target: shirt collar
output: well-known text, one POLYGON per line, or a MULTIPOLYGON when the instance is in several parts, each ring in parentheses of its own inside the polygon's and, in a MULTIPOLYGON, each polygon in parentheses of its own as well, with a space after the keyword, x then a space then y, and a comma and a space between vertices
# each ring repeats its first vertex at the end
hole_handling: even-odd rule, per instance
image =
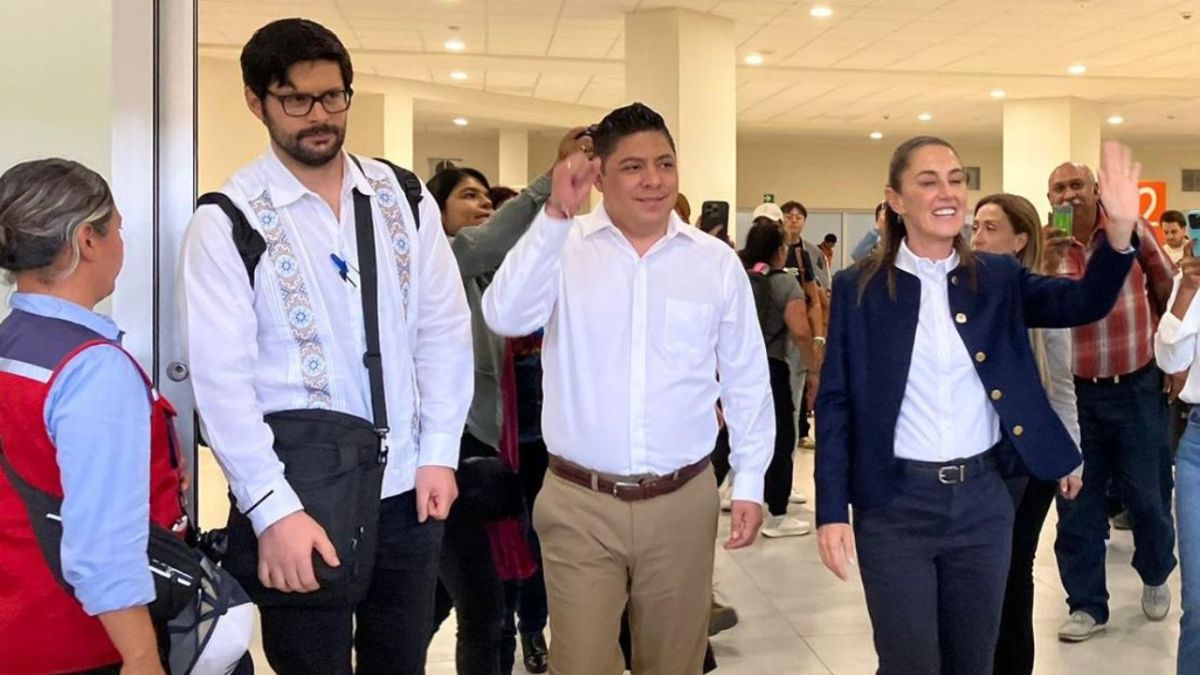
POLYGON ((956 250, 952 250, 950 256, 940 261, 936 261, 917 256, 907 245, 907 237, 901 241, 895 264, 897 268, 918 277, 937 276, 942 278, 958 267, 960 260, 956 250))
MULTIPOLYGON (((582 218, 581 224, 584 238, 587 238, 600 231, 607 229, 617 231, 602 202, 591 213, 582 218)), ((662 241, 666 241, 680 235, 686 236, 695 239, 703 233, 683 221, 673 209, 669 216, 668 226, 666 234, 662 241)))
MULTIPOLYGON (((307 194, 320 199, 319 195, 306 188, 280 160, 274 146, 270 146, 264 156, 267 181, 273 204, 276 208, 283 208, 299 200, 307 194)), ((345 168, 342 192, 343 198, 351 190, 355 189, 367 196, 373 196, 374 192, 364 173, 343 149, 342 154, 345 168)))
POLYGON ((94 312, 72 302, 50 295, 30 293, 14 293, 9 301, 13 309, 48 318, 53 318, 68 321, 84 327, 111 341, 120 341, 123 333, 111 318, 94 312))

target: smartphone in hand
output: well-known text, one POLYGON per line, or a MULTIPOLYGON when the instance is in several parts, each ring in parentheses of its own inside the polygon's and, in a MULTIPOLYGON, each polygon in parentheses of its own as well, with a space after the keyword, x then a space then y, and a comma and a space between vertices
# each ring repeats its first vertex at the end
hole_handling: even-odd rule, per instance
POLYGON ((1069 237, 1073 235, 1073 218, 1074 210, 1072 206, 1068 204, 1054 206, 1051 216, 1051 223, 1054 228, 1063 234, 1069 237))
POLYGON ((1187 213, 1188 235, 1192 243, 1192 252, 1194 257, 1200 257, 1200 210, 1192 210, 1187 213))

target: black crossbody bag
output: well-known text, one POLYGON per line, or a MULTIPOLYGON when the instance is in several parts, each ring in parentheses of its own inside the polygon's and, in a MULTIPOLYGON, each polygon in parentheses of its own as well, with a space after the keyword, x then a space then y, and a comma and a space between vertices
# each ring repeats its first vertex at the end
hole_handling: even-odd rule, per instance
POLYGON ((227 532, 229 546, 222 563, 258 605, 268 607, 319 608, 353 607, 363 600, 368 589, 376 555, 382 483, 388 453, 383 441, 388 431, 378 319, 378 295, 375 238, 370 198, 355 190, 354 204, 366 346, 364 364, 368 371, 373 414, 373 422, 342 412, 313 409, 286 410, 266 415, 264 419, 274 433, 274 450, 284 466, 285 477, 300 500, 306 513, 323 528, 335 548, 341 566, 331 568, 314 549, 312 562, 320 590, 307 593, 286 593, 264 587, 258 579, 258 542, 247 514, 240 512, 232 496, 227 532))

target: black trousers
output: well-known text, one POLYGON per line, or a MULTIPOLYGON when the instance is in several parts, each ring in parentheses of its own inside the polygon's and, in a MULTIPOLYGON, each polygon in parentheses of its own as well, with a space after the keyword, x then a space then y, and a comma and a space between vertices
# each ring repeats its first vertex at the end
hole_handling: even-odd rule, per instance
POLYGON ((436 521, 417 522, 415 490, 382 500, 375 568, 366 599, 354 609, 295 609, 261 608, 262 640, 268 663, 279 675, 348 675, 353 672, 360 674, 424 675, 427 647, 432 630, 433 602, 444 524, 436 521), (351 666, 351 648, 357 655, 357 669, 351 666))
POLYGON ((992 470, 953 486, 939 483, 936 473, 907 471, 896 478, 896 495, 887 505, 856 509, 854 517, 858 557, 882 675, 985 675, 991 673, 1010 558, 1014 512, 1012 499, 999 472, 992 470))
POLYGON ((542 486, 548 466, 548 454, 544 441, 540 439, 520 442, 520 462, 518 472, 523 484, 525 501, 527 507, 524 519, 527 539, 537 567, 536 571, 528 579, 505 581, 506 607, 500 645, 500 672, 506 675, 512 671, 516 658, 517 633, 530 636, 543 632, 548 622, 548 604, 539 540, 531 522, 532 510, 542 486))
POLYGON ((1035 649, 1032 614, 1034 601, 1034 586, 1033 567, 1041 533, 1050 505, 1054 502, 1058 487, 1056 481, 1042 481, 1032 478, 1027 480, 1018 498, 1014 521, 1011 558, 1001 617, 1001 623, 994 661, 994 674, 999 675, 1029 675, 1033 672, 1035 649))
POLYGON ((788 500, 793 487, 794 473, 793 454, 796 446, 795 427, 793 421, 794 410, 790 380, 790 370, 786 361, 770 358, 768 360, 776 430, 773 456, 765 474, 764 491, 765 499, 770 515, 777 516, 787 514, 788 500))
MULTIPOLYGON (((446 521, 436 596, 433 628, 426 637, 426 645, 454 607, 457 621, 456 664, 458 675, 497 675, 500 671, 501 638, 506 602, 504 587, 495 570, 486 523, 471 515, 453 507, 446 521)), ((494 455, 496 451, 469 434, 464 434, 460 450, 463 458, 479 455, 483 453, 494 455)))

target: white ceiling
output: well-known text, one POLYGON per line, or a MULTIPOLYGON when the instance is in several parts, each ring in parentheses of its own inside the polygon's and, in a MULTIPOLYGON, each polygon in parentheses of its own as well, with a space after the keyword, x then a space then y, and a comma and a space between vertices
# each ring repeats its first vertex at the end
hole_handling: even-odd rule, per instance
POLYGON ((902 133, 926 129, 948 134, 1000 138, 1003 106, 988 93, 1003 88, 1010 99, 1068 95, 1099 101, 1103 115, 1120 114, 1127 122, 1113 132, 1143 140, 1174 141, 1195 135, 1200 119, 1200 0, 827 0, 835 15, 823 20, 808 15, 814 2, 787 0, 225 0, 200 0, 199 36, 203 54, 232 58, 255 29, 274 18, 304 15, 335 31, 351 50, 357 72, 424 83, 425 91, 448 88, 427 106, 418 94, 418 122, 441 127, 455 106, 483 105, 494 126, 522 122, 502 112, 516 97, 578 106, 579 122, 624 102, 624 12, 675 6, 734 19, 739 59, 753 50, 766 54, 764 66, 738 66, 739 129, 750 134, 865 138, 869 132, 902 133), (468 45, 463 54, 448 53, 441 45, 455 33, 468 45), (1078 78, 1065 72, 1072 63, 1087 64, 1088 74, 1078 78), (467 82, 450 80, 453 69, 468 72, 467 82), (917 114, 932 113, 933 122, 917 122, 917 114), (1198 17, 1185 21, 1180 14, 1196 10, 1198 17))

